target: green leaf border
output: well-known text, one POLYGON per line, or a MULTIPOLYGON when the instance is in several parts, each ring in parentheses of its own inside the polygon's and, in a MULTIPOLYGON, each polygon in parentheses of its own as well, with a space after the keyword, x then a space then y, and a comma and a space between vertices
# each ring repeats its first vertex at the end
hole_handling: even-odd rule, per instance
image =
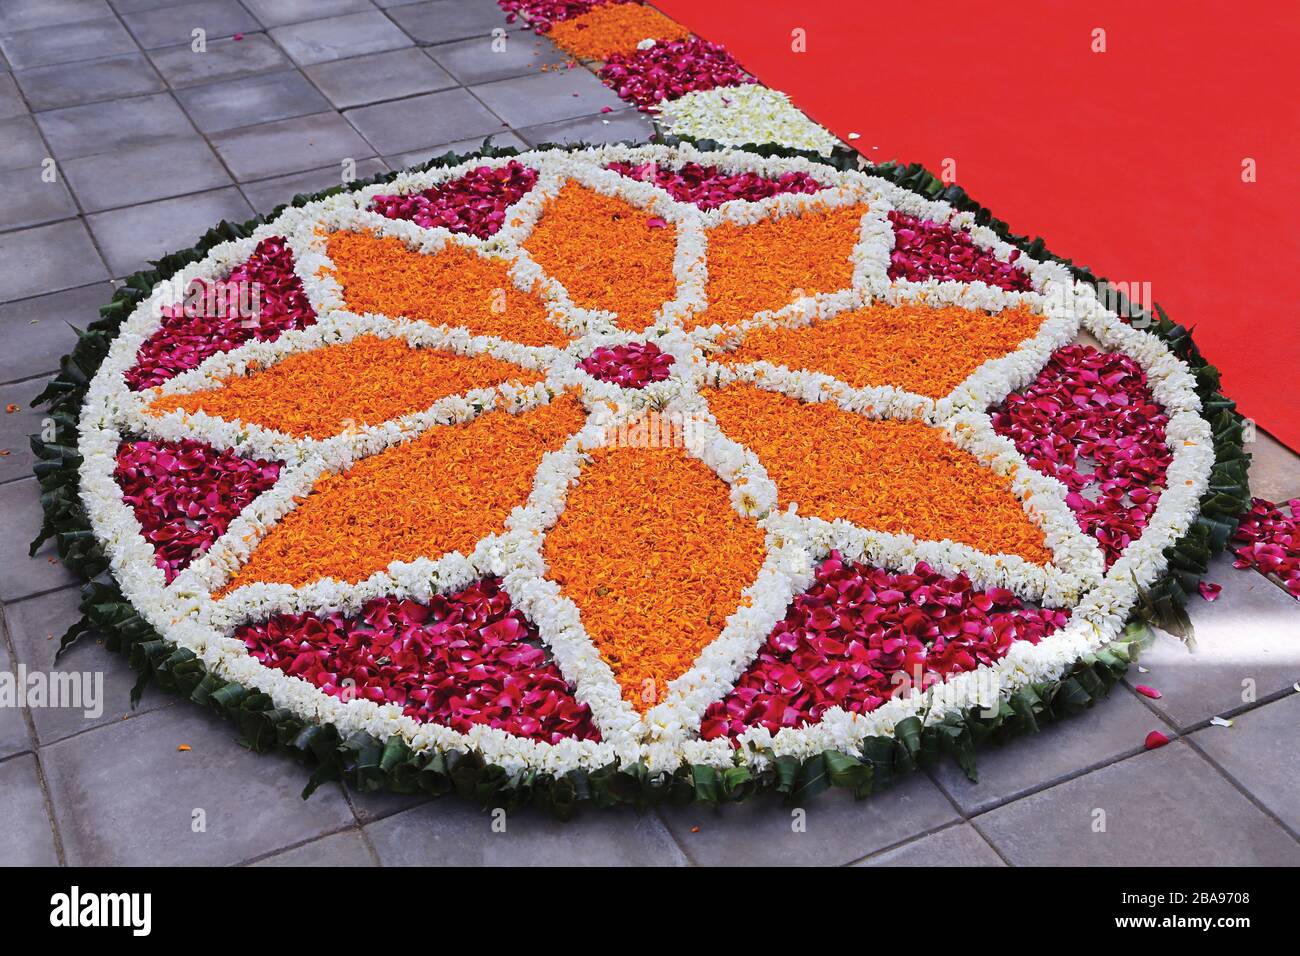
MULTIPOLYGON (((45 520, 30 553, 51 537, 64 564, 83 580, 80 620, 63 637, 60 654, 87 631, 102 634, 106 648, 125 654, 141 677, 131 695, 134 705, 149 682, 211 708, 238 725, 241 743, 255 751, 282 750, 312 768, 304 799, 325 781, 346 779, 357 789, 440 795, 451 793, 494 807, 537 806, 567 820, 583 803, 596 806, 734 802, 770 790, 797 804, 831 787, 844 787, 860 799, 916 767, 950 756, 975 780, 975 747, 1039 729, 1043 724, 1086 710, 1111 689, 1137 655, 1138 642, 1118 640, 1077 661, 1060 679, 1023 686, 994 712, 966 711, 927 726, 915 715, 898 724, 892 737, 868 737, 857 754, 829 750, 807 759, 767 754, 766 770, 695 765, 653 774, 641 764, 555 774, 490 765, 477 753, 459 751, 414 753, 399 737, 381 740, 360 732, 344 739, 333 725, 311 724, 259 692, 211 674, 191 651, 168 644, 122 595, 78 497, 80 458, 75 447, 77 418, 90 382, 125 320, 154 287, 223 242, 246 237, 285 208, 394 179, 396 171, 311 194, 301 194, 269 213, 238 224, 222 221, 190 248, 173 253, 128 278, 60 363, 60 370, 34 403, 48 405, 56 429, 53 441, 31 436, 45 520)), ((1219 373, 1203 359, 1186 327, 1173 323, 1158 305, 1148 327, 1193 369, 1205 414, 1213 427, 1216 461, 1200 515, 1186 536, 1166 551, 1170 570, 1148 593, 1156 613, 1176 613, 1195 589, 1213 554, 1225 547, 1249 501, 1241 420, 1233 403, 1218 391, 1219 373)), ((946 185, 921 165, 866 165, 855 152, 840 148, 828 156, 769 144, 741 148, 762 156, 801 157, 843 170, 864 170, 931 199, 944 199, 1028 254, 1061 262, 1078 279, 1101 289, 1106 283, 1087 269, 1049 253, 1043 241, 1016 235, 957 186, 946 185)), ((412 168, 423 171, 457 164, 475 156, 514 156, 519 150, 493 147, 488 139, 477 153, 449 153, 412 168)), ((704 151, 728 148, 713 141, 667 138, 668 143, 687 142, 704 151)), ((592 143, 541 146, 545 149, 579 150, 592 143)))

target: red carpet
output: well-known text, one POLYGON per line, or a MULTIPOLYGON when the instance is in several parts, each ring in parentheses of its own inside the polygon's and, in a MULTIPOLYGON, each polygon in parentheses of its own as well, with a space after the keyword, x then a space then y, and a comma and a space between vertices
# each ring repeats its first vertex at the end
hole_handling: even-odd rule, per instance
POLYGON ((859 131, 855 145, 872 160, 917 161, 938 172, 945 157, 956 160, 956 181, 1019 232, 1042 236, 1051 249, 1115 281, 1151 284, 1151 295, 1176 320, 1195 328, 1202 351, 1223 371, 1224 389, 1263 428, 1300 451, 1300 403, 1293 394, 1300 351, 1300 231, 1296 223, 1300 182, 1300 99, 1296 98, 1300 10, 1294 3, 1215 3, 1197 0, 1140 4, 1103 0, 992 5, 938 0, 927 4, 757 0, 655 0, 657 6, 704 37, 723 43, 767 85, 786 91, 803 110, 841 137, 859 131), (807 53, 791 52, 791 30, 806 30, 807 53), (1092 30, 1105 28, 1107 53, 1091 52, 1092 30), (1242 182, 1242 161, 1254 158, 1258 182, 1242 182))

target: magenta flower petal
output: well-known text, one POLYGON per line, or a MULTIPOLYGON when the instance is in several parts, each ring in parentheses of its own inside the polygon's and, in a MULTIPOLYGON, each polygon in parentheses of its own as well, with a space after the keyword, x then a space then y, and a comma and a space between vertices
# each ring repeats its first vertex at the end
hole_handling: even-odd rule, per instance
POLYGON ((723 46, 693 36, 683 40, 657 43, 645 49, 611 54, 597 75, 623 99, 637 104, 642 110, 648 110, 660 102, 679 98, 687 93, 748 84, 755 82, 723 46))
POLYGON ((889 217, 894 227, 895 243, 888 275, 893 279, 920 281, 933 278, 942 280, 967 282, 978 281, 1010 291, 1030 291, 1032 287, 1028 275, 1014 263, 1019 256, 1019 250, 1012 251, 1009 262, 1002 262, 990 251, 977 247, 968 232, 891 210, 889 217))
POLYGON ((127 386, 136 391, 157 386, 180 373, 195 368, 210 356, 236 348, 249 340, 270 341, 289 329, 301 329, 316 323, 316 317, 294 269, 294 258, 283 237, 273 237, 260 241, 251 257, 233 270, 225 280, 214 282, 194 281, 183 303, 162 310, 162 327, 139 349, 136 365, 126 373, 127 386))
POLYGON ((548 33, 554 23, 569 19, 587 13, 593 8, 611 3, 624 3, 632 0, 498 0, 498 5, 507 14, 506 23, 514 23, 520 15, 524 16, 539 34, 548 33))
POLYGON ((1293 597, 1300 598, 1300 498, 1290 500, 1287 504, 1290 513, 1283 512, 1281 506, 1261 498, 1254 498, 1248 511, 1243 516, 1232 541, 1243 544, 1235 549, 1236 560, 1234 566, 1240 568, 1254 568, 1262 573, 1276 575, 1293 597))
POLYGON ((660 350, 654 343, 631 343, 610 347, 599 347, 579 363, 579 367, 594 378, 627 388, 640 389, 652 383, 667 379, 674 360, 673 356, 660 350))
POLYGON ((236 635, 259 662, 305 680, 340 699, 358 698, 396 705, 415 720, 442 724, 464 733, 481 724, 534 740, 556 743, 564 739, 600 740, 588 706, 579 703, 539 638, 535 627, 513 608, 498 579, 487 578, 454 594, 434 597, 428 604, 388 597, 371 600, 357 616, 303 614, 274 616, 267 621, 238 628, 236 635))
POLYGON ((1140 537, 1158 503, 1172 455, 1164 440, 1168 416, 1154 401, 1143 370, 1134 359, 1119 353, 1105 353, 1086 345, 1071 345, 1057 351, 1031 386, 1012 394, 991 413, 995 431, 1011 439, 1035 470, 1060 480, 1070 491, 1066 500, 1084 532, 1098 540, 1109 568, 1130 543, 1140 537))
POLYGON ((418 193, 381 195, 374 197, 369 210, 391 219, 411 221, 425 228, 442 227, 452 232, 486 238, 496 233, 505 224, 505 211, 531 190, 537 179, 536 171, 512 160, 500 167, 480 166, 459 178, 418 193))
POLYGON ((1145 750, 1152 750, 1166 745, 1170 742, 1170 738, 1162 732, 1158 731, 1151 731, 1146 737, 1144 743, 1145 750))
POLYGON ((144 538, 154 546, 157 564, 163 571, 168 584, 216 541, 249 503, 277 482, 282 464, 258 459, 247 459, 189 439, 177 442, 127 441, 119 446, 114 476, 143 531, 144 538))
POLYGON ((700 729, 704 739, 738 735, 751 726, 765 726, 771 731, 817 723, 831 706, 865 714, 899 693, 927 688, 953 675, 1002 659, 1015 641, 1037 642, 1068 622, 1069 611, 1026 607, 1006 589, 975 590, 965 574, 948 579, 921 562, 908 574, 844 562, 838 553, 832 553, 819 567, 813 585, 791 603, 785 619, 773 629, 757 658, 725 698, 708 707, 700 729))

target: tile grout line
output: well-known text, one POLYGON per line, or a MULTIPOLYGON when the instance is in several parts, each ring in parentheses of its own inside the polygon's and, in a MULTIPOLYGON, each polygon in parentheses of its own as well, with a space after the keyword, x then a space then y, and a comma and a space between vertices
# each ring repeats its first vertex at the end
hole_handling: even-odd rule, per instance
POLYGON ((1214 770, 1268 818, 1276 823, 1300 845, 1300 835, 1295 831, 1266 805, 1216 761, 1211 755, 1188 735, 1185 739, 1188 745, 1214 768, 1214 770))
MULTIPOLYGON (((1150 752, 1144 749, 1131 754, 1125 755, 1084 772, 1067 778, 1062 778, 1048 786, 1021 795, 1011 800, 981 810, 971 815, 969 822, 978 829, 983 818, 1010 805, 1080 779, 1093 773, 1140 757, 1150 752)), ((1170 740, 1169 746, 1177 746, 1180 741, 1190 744, 1190 741, 1181 736, 1170 740)), ((1198 756, 1203 756, 1199 748, 1188 748, 1198 756)), ((1235 788, 1249 797, 1235 782, 1228 778, 1235 788)), ((1273 822, 1278 822, 1271 813, 1266 813, 1266 818, 1273 822)), ((1285 833, 1292 836, 1290 829, 1283 827, 1285 833)), ((1222 777, 1222 772, 1217 766, 1212 764, 1222 777)), ((981 829, 981 835, 988 839, 981 829)))
POLYGON ((344 799, 352 814, 361 839, 376 866, 383 867, 384 865, 366 829, 366 822, 362 820, 355 803, 350 788, 344 784, 340 783, 344 799))
POLYGON ((683 842, 676 834, 660 811, 660 806, 656 805, 650 809, 673 843, 681 853, 688 866, 694 868, 700 865, 692 856, 683 842))
MULTIPOLYGON (((66 866, 66 858, 62 838, 57 822, 54 805, 44 770, 39 738, 36 732, 34 719, 28 706, 24 705, 19 708, 27 734, 39 789, 41 794, 43 807, 49 828, 58 865, 66 866)), ((5 612, 6 602, 0 601, 0 633, 10 666, 17 668, 18 658, 5 612)))

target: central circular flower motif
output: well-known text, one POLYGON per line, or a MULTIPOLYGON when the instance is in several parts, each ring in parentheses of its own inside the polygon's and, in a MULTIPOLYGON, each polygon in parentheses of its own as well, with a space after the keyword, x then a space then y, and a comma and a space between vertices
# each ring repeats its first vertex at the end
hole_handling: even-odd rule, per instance
POLYGON ((1157 340, 1112 317, 1057 264, 1031 261, 962 214, 870 176, 796 160, 662 147, 608 147, 474 161, 305 204, 187 268, 133 314, 94 383, 82 418, 83 498, 125 594, 168 641, 192 650, 220 677, 256 688, 301 718, 401 742, 414 753, 474 752, 506 770, 762 766, 784 756, 851 751, 917 714, 930 721, 1055 676, 1112 637, 1205 484, 1210 444, 1184 369, 1157 340))

